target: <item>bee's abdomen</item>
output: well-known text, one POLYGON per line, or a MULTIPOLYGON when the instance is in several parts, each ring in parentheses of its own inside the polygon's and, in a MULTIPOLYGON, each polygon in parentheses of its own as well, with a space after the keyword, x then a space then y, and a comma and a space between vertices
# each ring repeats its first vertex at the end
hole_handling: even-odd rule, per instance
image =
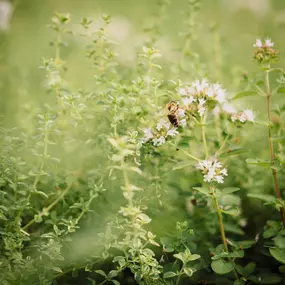
POLYGON ((178 127, 179 123, 178 119, 176 114, 170 114, 172 113, 168 114, 168 118, 170 122, 173 126, 178 127))

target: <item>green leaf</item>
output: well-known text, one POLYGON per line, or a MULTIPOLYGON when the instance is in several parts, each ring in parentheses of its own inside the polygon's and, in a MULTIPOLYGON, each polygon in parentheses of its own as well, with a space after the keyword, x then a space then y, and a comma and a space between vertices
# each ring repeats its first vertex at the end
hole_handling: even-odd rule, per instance
POLYGON ((232 100, 234 100, 250 96, 257 95, 258 93, 254 90, 246 90, 248 91, 244 91, 240 92, 234 96, 232 100))
POLYGON ((114 283, 113 284, 117 285, 121 285, 119 284, 121 283, 116 280, 114 280, 110 281, 114 283))
POLYGON ((118 275, 118 271, 116 270, 112 270, 108 273, 107 277, 110 279, 111 279, 117 276, 118 275))
POLYGON ((178 275, 174 272, 168 271, 170 272, 167 272, 163 274, 163 278, 167 279, 165 278, 171 278, 176 276, 178 275))
POLYGON ((230 272, 234 269, 235 266, 233 262, 227 262, 222 259, 217 259, 219 260, 214 260, 211 264, 211 268, 212 268, 214 272, 220 275, 222 275, 226 274, 230 272))
POLYGON ((63 271, 58 267, 51 267, 53 268, 51 269, 57 273, 62 273, 63 271))
POLYGON ((285 250, 283 250, 276 248, 269 248, 270 254, 278 261, 284 264, 285 264, 285 250))
POLYGON ((256 264, 254 262, 250 262, 252 263, 248 263, 245 267, 239 266, 241 265, 236 265, 236 267, 235 267, 239 274, 244 275, 242 276, 247 277, 253 273, 256 267, 256 264))
POLYGON ((222 194, 230 194, 236 192, 240 190, 240 188, 236 187, 226 187, 222 189, 222 194))
POLYGON ((221 210, 223 213, 229 215, 234 216, 238 216, 240 212, 239 208, 235 207, 237 208, 233 208, 226 210, 221 210))
POLYGON ((192 254, 188 259, 187 261, 193 261, 199 259, 201 256, 197 254, 192 254))
POLYGON ((174 254, 173 256, 178 259, 179 259, 184 263, 182 264, 186 263, 186 259, 185 258, 184 253, 181 252, 181 253, 174 254))
POLYGON ((41 191, 35 190, 37 191, 32 192, 39 195, 45 198, 49 198, 49 196, 45 193, 41 191))
POLYGON ((184 267, 183 270, 186 275, 190 277, 192 276, 195 271, 196 270, 192 270, 194 269, 189 267, 184 267))
POLYGON ((248 280, 252 281, 257 284, 262 284, 266 285, 273 284, 281 284, 279 283, 283 280, 282 279, 279 275, 272 273, 263 273, 265 274, 261 274, 255 275, 257 276, 252 275, 248 277, 248 280))
POLYGON ((249 164, 251 164, 263 167, 269 167, 271 166, 271 162, 267 160, 257 159, 246 159, 246 162, 249 164))
POLYGON ((253 198, 256 198, 269 203, 274 203, 276 202, 276 198, 272 195, 262 194, 254 193, 250 193, 246 196, 253 198))
POLYGON ((101 276, 107 277, 106 273, 102 270, 96 270, 95 272, 98 274, 103 275, 101 276))
POLYGON ((277 93, 285 93, 285 87, 280 87, 279 89, 278 87, 277 93))
POLYGON ((230 148, 226 151, 220 154, 220 157, 226 157, 230 156, 237 155, 249 152, 249 149, 245 148, 237 147, 232 147, 234 148, 230 148))
POLYGON ((210 196, 209 191, 209 189, 205 187, 193 187, 193 189, 201 193, 207 195, 205 196, 210 196))

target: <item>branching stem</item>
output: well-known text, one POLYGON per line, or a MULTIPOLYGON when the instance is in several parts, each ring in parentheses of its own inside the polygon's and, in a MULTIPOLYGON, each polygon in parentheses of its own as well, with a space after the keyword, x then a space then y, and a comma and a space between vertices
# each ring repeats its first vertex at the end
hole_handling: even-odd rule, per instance
MULTIPOLYGON (((266 70, 266 84, 267 104, 267 110, 268 128, 269 146, 270 154, 271 166, 274 183, 275 190, 277 199, 281 200, 281 193, 278 184, 277 173, 276 169, 274 165, 275 164, 274 159, 275 158, 274 151, 272 136, 271 129, 271 101, 270 103, 271 95, 270 85, 269 74, 270 70, 266 70)), ((282 224, 283 222, 283 227, 285 227, 285 222, 284 209, 282 206, 279 210, 281 218, 282 224)))

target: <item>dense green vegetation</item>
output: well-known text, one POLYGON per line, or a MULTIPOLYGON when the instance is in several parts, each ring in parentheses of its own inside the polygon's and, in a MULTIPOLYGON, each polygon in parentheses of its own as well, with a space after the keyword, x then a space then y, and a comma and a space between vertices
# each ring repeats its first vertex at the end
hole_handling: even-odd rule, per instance
POLYGON ((285 193, 284 114, 285 72, 283 68, 285 62, 284 21, 285 6, 283 1, 201 1, 197 0, 123 1, 20 1, 12 1, 14 9, 6 26, 0 25, 0 90, 1 97, 0 146, 0 283, 4 285, 21 284, 116 284, 285 284, 285 193))

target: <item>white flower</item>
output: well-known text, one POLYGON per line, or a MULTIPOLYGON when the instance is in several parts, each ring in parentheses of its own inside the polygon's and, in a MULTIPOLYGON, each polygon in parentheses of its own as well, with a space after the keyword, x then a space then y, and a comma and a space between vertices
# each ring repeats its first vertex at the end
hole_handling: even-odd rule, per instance
POLYGON ((227 169, 225 168, 221 170, 220 173, 224 175, 224 176, 228 176, 227 171, 227 169))
POLYGON ((182 98, 182 101, 185 106, 187 106, 191 104, 197 100, 192 96, 190 96, 188 97, 182 98))
POLYGON ((243 112, 241 112, 238 118, 239 121, 243 123, 247 120, 247 117, 245 113, 243 112))
POLYGON ((273 47, 274 45, 275 44, 271 41, 272 40, 268 38, 268 39, 265 40, 265 46, 268 47, 273 47))
POLYGON ((161 136, 158 138, 153 139, 153 143, 155 146, 159 146, 165 143, 165 137, 163 136, 161 136))
POLYGON ((199 105, 199 106, 203 106, 206 101, 205 99, 202 98, 198 99, 199 105))
POLYGON ((224 181, 224 177, 220 175, 218 175, 214 177, 215 181, 218 183, 223 183, 224 181))
POLYGON ((171 129, 167 131, 167 136, 175 136, 180 133, 176 130, 176 127, 175 129, 171 129))
POLYGON ((203 115, 206 109, 204 106, 204 105, 206 101, 205 99, 201 98, 197 100, 199 101, 198 109, 198 112, 200 116, 204 116, 203 115))
POLYGON ((180 117, 184 117, 185 115, 185 110, 184 110, 181 108, 179 108, 177 112, 177 115, 180 117))
POLYGON ((221 169, 223 165, 214 158, 210 158, 212 159, 204 160, 199 162, 196 168, 201 170, 204 176, 204 181, 207 182, 212 182, 223 183, 224 181, 224 176, 227 176, 227 169, 225 168, 221 169))
POLYGON ((144 130, 143 128, 144 136, 143 140, 146 141, 147 141, 153 138, 153 134, 152 133, 151 128, 145 128, 144 130))
POLYGON ((252 110, 248 109, 247 108, 244 112, 245 116, 246 114, 247 120, 247 121, 254 122, 254 114, 252 110))
POLYGON ((252 110, 248 109, 246 109, 246 110, 239 113, 236 113, 232 114, 231 119, 233 122, 238 121, 242 122, 243 123, 248 121, 250 122, 254 122, 254 114, 252 110))
POLYGON ((156 128, 159 132, 162 128, 165 128, 167 130, 169 129, 170 125, 171 124, 164 119, 161 119, 158 123, 156 127, 156 128))
POLYGON ((260 48, 263 46, 262 43, 263 42, 259 39, 256 39, 256 42, 253 46, 253 47, 260 48))

